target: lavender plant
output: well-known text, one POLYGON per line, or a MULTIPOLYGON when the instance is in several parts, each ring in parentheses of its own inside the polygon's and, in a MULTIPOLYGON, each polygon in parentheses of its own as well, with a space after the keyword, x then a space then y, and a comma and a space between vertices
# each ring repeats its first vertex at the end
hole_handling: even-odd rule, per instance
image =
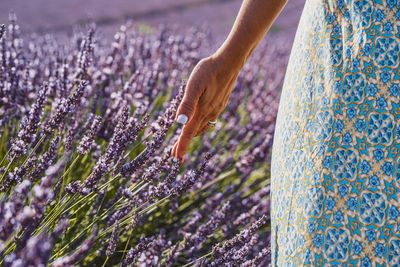
POLYGON ((212 38, 204 29, 194 28, 185 33, 163 26, 153 28, 151 33, 141 32, 135 23, 129 22, 122 26, 111 41, 94 25, 75 29, 72 35, 21 35, 15 14, 11 13, 8 27, 0 24, 0 263, 5 266, 240 266, 266 266, 269 262, 269 158, 280 91, 290 47, 279 44, 262 42, 240 74, 226 109, 221 115, 216 128, 194 139, 188 151, 188 157, 182 166, 172 161, 171 150, 182 129, 174 121, 177 109, 183 97, 187 78, 195 65, 207 51, 200 50, 212 43, 212 38))

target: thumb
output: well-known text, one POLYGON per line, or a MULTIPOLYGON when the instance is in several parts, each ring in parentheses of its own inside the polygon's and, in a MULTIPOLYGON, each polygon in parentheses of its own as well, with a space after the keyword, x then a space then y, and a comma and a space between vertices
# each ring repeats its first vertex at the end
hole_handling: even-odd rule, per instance
POLYGON ((197 85, 194 85, 193 82, 189 81, 186 87, 186 91, 185 92, 181 103, 178 108, 175 119, 178 123, 182 124, 186 124, 189 120, 190 121, 194 114, 196 107, 198 101, 201 95, 204 90, 203 88, 197 85))

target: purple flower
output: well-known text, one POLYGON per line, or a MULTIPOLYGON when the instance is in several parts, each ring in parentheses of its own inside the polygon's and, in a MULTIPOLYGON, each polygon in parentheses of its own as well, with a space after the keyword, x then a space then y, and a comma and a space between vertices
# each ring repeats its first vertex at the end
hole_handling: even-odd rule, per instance
POLYGON ((45 131, 48 135, 62 123, 69 112, 77 105, 78 105, 83 95, 85 89, 87 85, 87 81, 83 80, 79 84, 71 95, 66 99, 62 99, 57 108, 55 112, 50 119, 45 127, 45 131))
POLYGON ((25 153, 27 145, 32 142, 36 135, 37 130, 40 125, 40 121, 43 112, 44 104, 46 100, 48 88, 48 84, 44 83, 41 89, 38 93, 38 95, 35 102, 31 108, 28 115, 22 119, 22 121, 20 125, 20 129, 18 133, 18 139, 16 139, 12 145, 12 149, 8 159, 12 159, 14 156, 18 159, 21 155, 25 153))
POLYGON ((192 171, 185 175, 184 179, 178 187, 173 189, 171 193, 172 196, 175 197, 181 196, 183 193, 188 191, 198 179, 202 176, 209 161, 212 155, 210 153, 206 153, 202 164, 199 168, 194 171, 192 171))
POLYGON ((3 24, 1 25, 0 26, 0 40, 2 38, 5 32, 5 25, 3 24))
POLYGON ((38 162, 34 167, 30 174, 29 175, 30 180, 34 180, 38 179, 49 166, 53 164, 53 162, 57 155, 58 146, 60 138, 59 136, 56 136, 50 143, 48 151, 47 151, 39 157, 38 162))
POLYGON ((122 263, 122 266, 126 266, 132 264, 136 259, 136 258, 139 254, 140 253, 145 250, 151 245, 154 240, 155 239, 151 238, 140 237, 140 241, 139 242, 135 247, 130 249, 122 263))
POLYGON ((26 245, 23 249, 16 254, 10 254, 4 259, 3 266, 44 266, 48 265, 49 260, 53 247, 53 242, 51 238, 46 234, 42 234, 37 237, 31 237, 27 240, 26 245))
POLYGON ((113 231, 108 244, 106 252, 106 255, 109 257, 113 255, 115 251, 118 240, 119 222, 117 221, 114 225, 113 231))
POLYGON ((105 154, 101 156, 94 167, 92 172, 88 178, 84 182, 84 186, 88 188, 96 188, 96 184, 102 177, 106 173, 110 171, 112 160, 119 159, 120 156, 127 144, 127 138, 125 132, 128 116, 129 109, 125 106, 121 111, 117 125, 115 128, 113 136, 106 150, 105 154))
POLYGON ((94 29, 90 28, 86 39, 82 41, 81 45, 81 49, 78 62, 78 66, 79 68, 82 72, 82 74, 86 74, 87 73, 87 69, 92 60, 93 56, 93 41, 94 29))
POLYGON ((25 177, 29 169, 34 166, 36 161, 36 158, 37 157, 33 156, 28 159, 26 163, 19 168, 15 166, 14 172, 9 173, 7 178, 3 180, 1 185, 0 186, 0 192, 4 192, 12 186, 12 185, 20 183, 25 177))
POLYGON ((214 245, 212 250, 214 259, 214 262, 219 266, 221 266, 217 264, 222 264, 223 262, 227 260, 225 255, 228 255, 230 250, 234 247, 249 241, 252 237, 255 232, 263 225, 267 222, 267 218, 264 214, 255 222, 248 227, 243 230, 238 234, 234 237, 219 244, 214 245))
POLYGON ((87 153, 91 148, 93 146, 94 138, 100 128, 101 117, 100 116, 96 116, 91 123, 89 131, 85 134, 78 146, 77 149, 77 153, 81 155, 83 155, 87 153))
POLYGON ((246 267, 261 266, 265 266, 262 264, 266 259, 266 258, 270 256, 271 252, 269 248, 263 248, 254 258, 254 259, 246 261, 246 262, 242 264, 242 267, 246 267))
POLYGON ((22 120, 22 125, 20 126, 20 130, 18 134, 18 137, 27 143, 31 142, 35 136, 37 129, 40 124, 40 120, 42 115, 44 106, 44 102, 46 101, 48 88, 48 84, 44 83, 41 90, 39 91, 35 102, 29 112, 29 115, 22 120))

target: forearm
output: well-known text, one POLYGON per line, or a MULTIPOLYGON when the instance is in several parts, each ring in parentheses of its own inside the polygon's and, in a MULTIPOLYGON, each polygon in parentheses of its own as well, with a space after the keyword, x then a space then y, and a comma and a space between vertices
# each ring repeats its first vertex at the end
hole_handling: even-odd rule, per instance
POLYGON ((227 64, 232 65, 236 68, 241 69, 248 59, 256 47, 265 35, 287 2, 287 0, 243 0, 243 2, 230 32, 226 40, 214 55, 223 59, 227 64))

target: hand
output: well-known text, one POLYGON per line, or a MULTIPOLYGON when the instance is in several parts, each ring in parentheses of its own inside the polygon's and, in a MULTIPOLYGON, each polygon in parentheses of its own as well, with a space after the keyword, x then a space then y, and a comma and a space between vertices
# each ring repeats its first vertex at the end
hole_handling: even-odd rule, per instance
POLYGON ((180 137, 173 147, 172 154, 176 159, 180 159, 180 163, 183 163, 186 151, 190 144, 192 138, 200 135, 212 127, 207 125, 207 121, 215 121, 223 111, 227 105, 230 94, 240 72, 240 68, 228 63, 220 57, 214 55, 200 60, 193 70, 188 80, 184 96, 180 105, 177 110, 176 119, 178 123, 184 124, 180 137))

